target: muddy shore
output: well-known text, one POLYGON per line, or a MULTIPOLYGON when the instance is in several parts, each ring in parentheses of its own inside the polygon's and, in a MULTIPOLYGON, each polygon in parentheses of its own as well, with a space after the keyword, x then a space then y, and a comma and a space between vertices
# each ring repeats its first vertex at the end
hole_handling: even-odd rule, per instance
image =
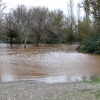
POLYGON ((0 82, 0 100, 100 100, 99 96, 98 96, 100 93, 99 94, 100 88, 100 84, 96 83, 97 84, 92 84, 85 82, 66 83, 56 83, 50 84, 44 83, 33 81, 18 81, 16 82, 5 82, 7 83, 0 82))

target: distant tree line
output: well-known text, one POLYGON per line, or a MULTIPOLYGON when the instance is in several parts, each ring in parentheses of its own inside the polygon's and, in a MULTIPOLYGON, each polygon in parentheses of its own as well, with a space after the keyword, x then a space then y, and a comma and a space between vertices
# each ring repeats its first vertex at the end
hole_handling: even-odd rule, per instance
POLYGON ((38 46, 39 43, 71 43, 69 44, 75 43, 79 43, 79 44, 91 37, 95 37, 100 35, 100 26, 99 28, 100 22, 100 1, 98 0, 84 0, 78 5, 79 9, 82 8, 84 8, 85 14, 83 18, 80 18, 80 11, 77 12, 79 17, 76 18, 75 14, 74 16, 73 0, 69 0, 69 1, 67 4, 67 9, 66 9, 68 12, 66 16, 63 12, 64 11, 58 10, 52 10, 52 11, 45 7, 27 7, 24 5, 19 5, 15 8, 12 8, 9 12, 4 14, 3 11, 2 7, 3 8, 6 6, 4 6, 1 1, 0 9, 2 10, 1 12, 0 10, 0 41, 3 42, 9 42, 12 46, 12 43, 23 43, 25 48, 27 43, 34 43, 38 46))

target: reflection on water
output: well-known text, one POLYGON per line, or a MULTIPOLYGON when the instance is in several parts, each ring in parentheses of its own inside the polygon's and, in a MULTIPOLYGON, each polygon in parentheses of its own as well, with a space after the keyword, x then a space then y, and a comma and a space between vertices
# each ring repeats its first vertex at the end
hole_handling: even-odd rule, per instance
POLYGON ((41 45, 38 47, 37 47, 34 45, 27 45, 27 48, 25 49, 24 50, 23 45, 14 45, 11 47, 10 48, 9 44, 0 44, 0 76, 1 81, 6 82, 10 81, 23 80, 35 80, 44 82, 48 83, 63 82, 70 82, 83 81, 91 80, 91 77, 100 76, 100 57, 99 55, 85 54, 79 53, 75 51, 77 45, 41 45))

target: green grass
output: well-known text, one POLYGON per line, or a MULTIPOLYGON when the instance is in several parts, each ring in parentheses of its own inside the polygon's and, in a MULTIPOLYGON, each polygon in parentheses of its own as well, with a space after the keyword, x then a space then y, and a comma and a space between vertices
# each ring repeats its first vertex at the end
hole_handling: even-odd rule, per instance
POLYGON ((95 77, 91 78, 91 81, 86 81, 86 83, 92 84, 96 85, 94 84, 100 84, 100 77, 95 77))
POLYGON ((100 89, 95 92, 91 92, 91 94, 95 95, 96 99, 100 99, 100 89))
POLYGON ((45 100, 49 100, 47 97, 45 100))
POLYGON ((96 98, 100 99, 100 90, 97 90, 95 93, 96 98))
MULTIPOLYGON (((90 81, 85 82, 93 85, 100 84, 100 77, 93 77, 91 81, 90 81)), ((100 89, 98 89, 98 90, 94 92, 89 92, 94 95, 96 95, 94 96, 98 99, 100 99, 100 89)))

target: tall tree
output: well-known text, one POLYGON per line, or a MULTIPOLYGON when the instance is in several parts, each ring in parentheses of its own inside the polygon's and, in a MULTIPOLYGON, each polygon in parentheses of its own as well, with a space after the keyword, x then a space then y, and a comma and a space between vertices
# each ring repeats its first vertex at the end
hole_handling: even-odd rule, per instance
POLYGON ((3 2, 3 0, 0 0, 0 40, 3 41, 4 36, 5 38, 4 31, 5 33, 4 26, 5 21, 4 16, 4 11, 6 8, 6 3, 3 2))
POLYGON ((97 24, 95 24, 96 26, 95 30, 96 29, 97 30, 95 35, 100 35, 99 31, 100 33, 100 0, 85 0, 83 1, 83 5, 85 9, 85 11, 86 11, 91 14, 92 18, 93 18, 95 23, 97 24))
POLYGON ((10 44, 12 47, 12 42, 14 37, 18 37, 18 28, 16 24, 17 23, 14 16, 10 13, 10 15, 9 13, 6 17, 6 24, 5 22, 6 26, 5 24, 6 28, 5 26, 6 30, 7 37, 10 37, 10 44))
POLYGON ((69 36, 68 36, 70 44, 72 44, 74 39, 74 33, 75 29, 74 31, 75 26, 75 22, 74 9, 74 1, 73 0, 69 0, 67 4, 68 6, 67 11, 68 9, 68 16, 69 24, 68 22, 69 26, 69 36))
POLYGON ((31 20, 30 25, 31 23, 31 28, 35 36, 36 42, 37 47, 39 43, 43 33, 44 33, 45 30, 47 26, 46 27, 47 21, 47 17, 48 9, 44 7, 40 7, 34 8, 35 7, 32 8, 28 11, 32 14, 30 14, 31 16, 31 20))
POLYGON ((51 11, 49 14, 49 20, 48 21, 50 25, 47 27, 49 28, 47 28, 49 33, 48 34, 48 40, 52 42, 56 42, 54 41, 61 43, 62 39, 62 30, 64 23, 64 16, 63 11, 59 10, 53 10, 55 11, 51 11))
POLYGON ((59 42, 60 44, 62 40, 62 35, 63 37, 62 32, 62 28, 64 24, 63 25, 64 20, 64 16, 62 11, 60 10, 55 10, 54 13, 54 21, 53 26, 55 29, 58 36, 59 42))
POLYGON ((13 15, 14 15, 17 22, 16 23, 18 27, 18 28, 21 32, 22 33, 24 34, 24 48, 26 48, 27 39, 28 31, 29 33, 29 28, 30 24, 29 26, 30 22, 30 16, 29 16, 27 7, 23 5, 18 5, 18 7, 17 8, 12 10, 13 15))
POLYGON ((84 5, 85 17, 88 22, 90 19, 90 5, 89 0, 84 0, 84 5))

